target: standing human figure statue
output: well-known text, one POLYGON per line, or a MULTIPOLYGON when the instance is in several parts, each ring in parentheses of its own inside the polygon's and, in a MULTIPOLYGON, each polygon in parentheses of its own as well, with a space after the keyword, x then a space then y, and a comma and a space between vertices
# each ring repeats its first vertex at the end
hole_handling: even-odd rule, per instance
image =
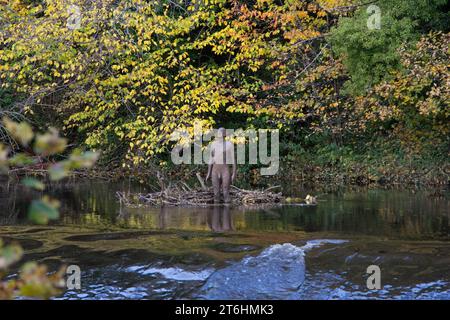
POLYGON ((219 204, 220 200, 221 188, 222 190, 224 203, 230 203, 230 184, 236 179, 236 164, 234 152, 234 143, 225 140, 226 134, 226 130, 223 128, 218 128, 215 140, 210 144, 210 157, 208 167, 208 173, 206 178, 206 182, 211 176, 214 193, 214 202, 219 204), (232 172, 230 169, 230 164, 232 167, 232 172))

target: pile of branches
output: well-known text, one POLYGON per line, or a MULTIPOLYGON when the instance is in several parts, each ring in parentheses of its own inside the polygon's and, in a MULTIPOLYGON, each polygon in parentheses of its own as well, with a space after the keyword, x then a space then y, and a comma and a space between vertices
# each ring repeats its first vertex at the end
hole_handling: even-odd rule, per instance
MULTIPOLYGON (((132 194, 124 192, 117 192, 117 196, 122 204, 128 207, 163 206, 208 206, 214 204, 214 194, 212 188, 193 189, 182 183, 181 187, 173 187, 167 188, 161 191, 147 194, 132 194)), ((240 205, 270 204, 281 203, 284 199, 281 192, 276 193, 272 191, 280 186, 271 187, 264 190, 246 190, 231 186, 230 190, 231 204, 240 205)))

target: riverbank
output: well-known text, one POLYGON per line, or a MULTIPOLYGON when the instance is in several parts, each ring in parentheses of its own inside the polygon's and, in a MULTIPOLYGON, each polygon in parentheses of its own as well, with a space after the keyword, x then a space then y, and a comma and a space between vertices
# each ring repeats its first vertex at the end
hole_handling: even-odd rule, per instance
MULTIPOLYGON (((437 161, 433 163, 423 163, 419 161, 391 159, 377 159, 373 161, 369 159, 342 159, 333 163, 323 163, 313 160, 313 155, 294 159, 281 159, 279 173, 274 176, 261 176, 260 171, 261 166, 250 166, 246 165, 238 166, 238 177, 237 186, 248 188, 262 188, 275 185, 285 185, 289 183, 297 185, 304 185, 320 189, 324 187, 361 186, 372 188, 396 188, 413 189, 417 188, 432 189, 446 189, 450 187, 450 163, 445 161, 437 161)), ((78 172, 78 176, 108 179, 129 179, 151 185, 158 184, 157 175, 176 181, 181 180, 190 182, 194 184, 198 184, 195 176, 198 171, 204 176, 206 172, 206 166, 192 165, 182 165, 174 167, 162 167, 157 169, 143 168, 132 171, 125 171, 121 168, 113 169, 97 168, 90 171, 78 172)))
MULTIPOLYGON (((383 145, 376 148, 367 148, 361 151, 353 147, 321 144, 303 149, 299 144, 281 144, 280 153, 279 170, 275 176, 262 176, 260 172, 263 165, 238 165, 238 175, 236 186, 249 189, 256 188, 263 188, 276 185, 302 185, 316 189, 326 189, 347 186, 362 186, 370 188, 379 188, 412 189, 421 188, 437 190, 449 189, 450 185, 450 164, 449 157, 445 155, 445 147, 434 148, 430 147, 418 154, 408 153, 392 145, 383 145)), ((158 191, 172 182, 183 181, 196 187, 199 183, 195 175, 199 173, 205 178, 207 165, 173 165, 168 157, 161 156, 148 165, 140 165, 129 168, 124 168, 119 161, 101 161, 94 168, 87 170, 79 170, 73 173, 71 178, 78 179, 95 179, 113 181, 129 180, 151 187, 158 191)), ((34 166, 29 168, 15 168, 9 171, 9 180, 14 181, 24 175, 36 175, 45 176, 47 171, 42 169, 36 170, 34 166)))
MULTIPOLYGON (((292 162, 280 166, 280 172, 275 176, 261 176, 259 167, 248 170, 244 168, 238 169, 238 177, 237 186, 256 188, 284 184, 288 181, 294 185, 302 185, 316 189, 358 186, 373 189, 379 188, 396 189, 418 189, 442 190, 450 188, 450 165, 446 163, 420 166, 416 164, 406 165, 400 165, 395 162, 387 163, 381 163, 375 166, 362 162, 357 162, 324 166, 304 160, 297 162, 292 162)), ((127 171, 120 168, 109 168, 97 167, 90 170, 75 171, 69 179, 95 179, 111 181, 130 180, 158 189, 158 174, 165 176, 167 180, 177 180, 181 179, 196 184, 195 172, 205 173, 205 166, 188 166, 182 165, 177 170, 164 168, 160 170, 142 168, 139 173, 127 171)), ((32 170, 22 170, 9 176, 9 180, 13 182, 23 175, 38 175, 45 176, 45 172, 32 170)), ((1 179, 7 181, 8 177, 1 179)))
POLYGON ((445 163, 427 164, 423 165, 412 161, 408 163, 394 160, 372 163, 369 161, 363 161, 354 160, 345 163, 345 161, 330 165, 322 166, 316 163, 303 161, 303 164, 295 163, 288 164, 282 175, 296 181, 314 184, 321 184, 325 183, 346 186, 352 185, 365 186, 372 188, 377 188, 381 187, 394 188, 400 187, 407 188, 448 188, 450 181, 450 167, 449 163, 445 163))

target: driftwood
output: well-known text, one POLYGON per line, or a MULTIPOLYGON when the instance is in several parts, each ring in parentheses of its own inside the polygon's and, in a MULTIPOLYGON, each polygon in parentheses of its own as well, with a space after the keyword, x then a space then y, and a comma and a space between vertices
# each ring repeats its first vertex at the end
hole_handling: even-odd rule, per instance
MULTIPOLYGON (((193 189, 186 184, 180 184, 176 187, 167 188, 161 191, 147 194, 132 194, 124 192, 117 192, 116 194, 122 204, 128 207, 163 206, 208 206, 214 204, 214 197, 212 188, 208 187, 202 183, 202 189, 193 189)), ((272 191, 280 186, 271 187, 264 190, 249 190, 241 189, 232 185, 230 189, 231 204, 240 205, 273 204, 284 202, 284 198, 281 192, 272 191)))

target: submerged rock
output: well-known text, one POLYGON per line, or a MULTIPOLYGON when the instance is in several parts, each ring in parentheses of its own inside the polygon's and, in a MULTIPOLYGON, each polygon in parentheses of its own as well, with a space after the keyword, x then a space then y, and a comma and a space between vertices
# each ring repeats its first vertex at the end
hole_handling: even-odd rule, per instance
POLYGON ((208 299, 290 299, 295 298, 295 294, 305 279, 305 271, 304 252, 302 249, 291 244, 283 244, 281 245, 274 245, 265 250, 258 256, 245 258, 240 262, 225 268, 217 271, 211 275, 203 287, 203 292, 202 297, 208 299))
POLYGON ((298 299, 300 296, 300 289, 305 279, 305 261, 304 257, 306 251, 326 243, 339 244, 346 241, 341 240, 313 240, 301 247, 296 246, 290 243, 273 245, 262 251, 258 256, 245 258, 239 262, 235 263, 228 267, 215 271, 208 279, 201 289, 200 298, 207 299, 298 299))

